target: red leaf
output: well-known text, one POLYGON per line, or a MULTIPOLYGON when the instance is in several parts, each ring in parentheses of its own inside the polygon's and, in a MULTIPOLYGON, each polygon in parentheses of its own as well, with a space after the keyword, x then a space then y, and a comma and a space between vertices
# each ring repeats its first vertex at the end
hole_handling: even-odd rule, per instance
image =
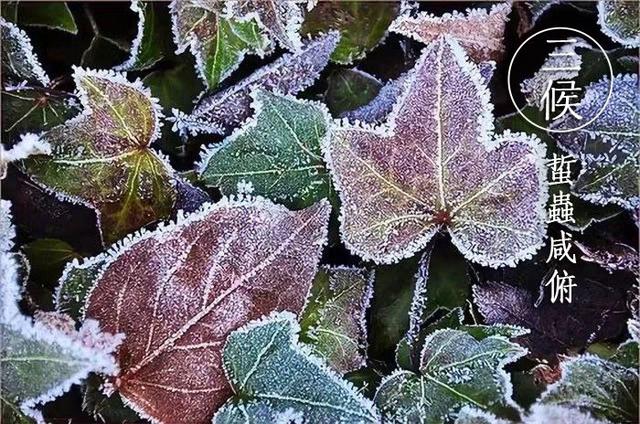
POLYGON ((221 352, 228 334, 239 327, 274 310, 289 310, 298 313, 302 308, 325 241, 330 207, 326 200, 301 211, 293 212, 262 199, 239 202, 224 200, 152 233, 142 234, 114 253, 88 298, 86 316, 99 320, 105 331, 123 333, 126 337, 118 352, 120 373, 109 382, 142 416, 164 423, 208 423, 215 412, 232 393, 221 364, 221 352))

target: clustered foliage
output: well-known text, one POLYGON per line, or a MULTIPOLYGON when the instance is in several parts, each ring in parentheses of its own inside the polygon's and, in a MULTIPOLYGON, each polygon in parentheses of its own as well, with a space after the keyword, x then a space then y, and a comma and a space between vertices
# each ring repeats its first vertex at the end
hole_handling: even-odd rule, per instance
MULTIPOLYGON (((2 2, 2 125, 0 225, 0 404, 2 423, 64 422, 245 423, 638 423, 638 344, 640 340, 637 234, 639 219, 640 99, 637 74, 640 37, 638 2, 603 0, 593 4, 545 1, 436 5, 430 3, 290 0, 174 0, 170 3, 133 0, 129 3, 2 2), (589 31, 606 47, 613 75, 600 51, 584 39, 555 50, 535 49, 527 68, 516 70, 513 85, 522 92, 524 116, 540 117, 545 86, 570 77, 584 87, 576 111, 591 123, 574 132, 556 133, 539 130, 514 111, 506 92, 507 58, 529 34, 575 15, 593 25, 589 31), (548 184, 546 160, 564 154, 575 161, 569 194, 575 210, 572 223, 547 223, 547 203, 561 188, 548 184), (545 283, 554 270, 569 268, 577 282, 572 303, 551 303, 545 283), (549 238, 572 231, 578 264, 549 260, 549 238), (552 65, 567 68, 554 74, 541 70, 552 65)), ((577 125, 576 118, 567 114, 554 129, 577 125)))

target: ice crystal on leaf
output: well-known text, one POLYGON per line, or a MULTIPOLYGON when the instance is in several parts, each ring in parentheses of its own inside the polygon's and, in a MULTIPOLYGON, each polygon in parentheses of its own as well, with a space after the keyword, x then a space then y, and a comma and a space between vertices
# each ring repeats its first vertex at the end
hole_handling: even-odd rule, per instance
POLYGON ((560 129, 574 128, 594 118, 595 120, 583 128, 571 132, 554 134, 560 147, 581 160, 582 170, 572 186, 572 192, 583 199, 601 205, 613 203, 630 210, 640 207, 638 176, 640 169, 640 97, 637 75, 617 75, 612 82, 606 77, 586 87, 584 97, 575 111, 583 119, 579 120, 572 115, 568 114, 554 124, 553 128, 560 129), (611 96, 608 100, 610 84, 613 84, 611 96), (596 118, 596 114, 604 107, 604 111, 596 118))
POLYGON ((480 409, 469 406, 464 406, 456 415, 456 419, 454 424, 509 424, 509 421, 503 420, 498 418, 494 415, 480 409))
POLYGON ((517 414, 517 407, 510 397, 512 389, 508 376, 503 369, 504 365, 515 361, 526 353, 524 349, 502 336, 492 335, 478 339, 463 331, 445 329, 436 331, 427 337, 421 356, 419 373, 399 370, 383 380, 375 396, 375 402, 386 420, 390 422, 444 422, 463 406, 474 406, 500 414, 517 414))
POLYGON ((574 358, 570 358, 561 363, 562 373, 561 380, 548 387, 537 402, 543 405, 555 405, 571 407, 576 407, 582 411, 592 413, 595 417, 615 422, 638 422, 639 418, 638 413, 638 383, 639 379, 637 367, 628 368, 595 356, 586 354, 574 358))
POLYGON ((372 294, 373 273, 363 269, 343 267, 326 267, 321 269, 315 277, 310 296, 302 314, 301 321, 303 340, 309 342, 319 356, 323 357, 332 368, 341 373, 345 373, 358 369, 366 364, 367 337, 366 316, 372 294))
POLYGON ((35 183, 48 190, 57 193, 64 199, 82 203, 95 209, 99 218, 103 239, 108 244, 149 223, 169 216, 175 201, 175 189, 172 177, 173 172, 165 160, 148 147, 158 137, 161 115, 155 100, 139 82, 130 83, 122 75, 99 71, 92 71, 75 68, 74 77, 84 109, 83 114, 42 134, 39 138, 51 146, 51 156, 34 156, 22 162, 22 167, 35 183))
POLYGON ((586 262, 591 262, 597 264, 610 272, 617 271, 627 271, 640 276, 640 258, 637 251, 631 246, 621 243, 613 243, 597 245, 589 245, 576 241, 575 245, 582 253, 581 259, 586 262))
POLYGON ((640 21, 638 17, 640 14, 640 5, 637 1, 617 0, 600 0, 598 3, 598 22, 603 33, 607 35, 613 40, 628 47, 640 47, 640 21))
POLYGON ((303 18, 303 6, 306 0, 227 0, 226 8, 229 14, 237 19, 242 19, 246 20, 255 17, 258 23, 266 32, 271 40, 276 41, 284 48, 293 51, 298 50, 301 46, 301 40, 299 32, 303 18))
POLYGON ((357 392, 355 388, 343 380, 326 366, 321 360, 313 356, 298 340, 299 327, 292 314, 284 312, 251 323, 229 335, 223 353, 223 364, 236 396, 217 412, 213 422, 219 424, 252 422, 259 423, 361 423, 379 423, 380 419, 372 403, 357 392))
POLYGON ((174 130, 183 133, 190 132, 192 136, 201 133, 228 134, 251 115, 252 90, 259 88, 284 94, 294 95, 311 85, 328 63, 330 54, 334 49, 338 40, 338 34, 334 32, 306 41, 301 50, 294 53, 286 54, 272 63, 263 67, 233 86, 212 95, 204 96, 198 103, 190 115, 176 112, 174 130))
POLYGON ((224 198, 218 203, 205 205, 202 210, 152 232, 142 233, 111 251, 87 298, 85 317, 98 320, 107 331, 122 332, 127 336, 118 352, 119 374, 109 381, 127 403, 143 416, 159 422, 175 424, 180 423, 207 422, 232 393, 222 370, 222 348, 229 333, 251 320, 275 310, 301 311, 327 235, 326 229, 330 208, 326 200, 296 213, 260 198, 239 202, 224 198))
POLYGON ((453 242, 468 259, 490 266, 513 265, 518 261, 529 257, 541 247, 546 230, 544 205, 547 198, 543 147, 537 137, 509 132, 493 137, 493 115, 488 92, 476 65, 469 62, 456 41, 442 37, 428 46, 408 79, 385 125, 374 127, 343 122, 331 131, 331 138, 325 150, 325 156, 342 200, 341 229, 346 246, 364 258, 385 263, 391 263, 412 255, 425 246, 439 229, 448 228, 453 242))
POLYGON ((321 145, 326 138, 330 118, 324 105, 269 93, 265 91, 258 91, 253 93, 255 98, 253 106, 257 113, 252 119, 236 131, 221 144, 213 146, 203 152, 199 171, 203 181, 206 185, 219 187, 223 194, 232 194, 236 191, 238 183, 244 180, 252 183, 255 194, 270 198, 276 201, 303 207, 311 204, 329 194, 329 178, 322 158, 321 145))
POLYGON ((532 29, 537 23, 540 18, 550 9, 555 5, 560 4, 561 0, 532 0, 530 1, 518 1, 513 3, 513 7, 517 14, 518 19, 517 34, 521 37, 532 29))
POLYGON ((0 18, 0 22, 2 46, 2 67, 3 83, 14 86, 26 82, 32 84, 46 86, 51 82, 34 53, 33 48, 29 39, 25 32, 20 29, 14 24, 5 20, 4 18, 0 18))
MULTIPOLYGON (((100 332, 97 321, 87 320, 77 332, 70 318, 56 313, 42 313, 34 320, 22 314, 19 309, 20 291, 17 274, 17 265, 13 256, 8 250, 12 247, 11 237, 15 234, 10 224, 3 236, 7 236, 7 242, 3 241, 0 253, 0 362, 0 380, 2 384, 0 390, 0 408, 2 412, 1 421, 9 423, 20 422, 29 422, 24 415, 29 415, 43 422, 42 418, 35 406, 50 401, 66 392, 72 384, 76 384, 91 372, 115 373, 117 368, 111 353, 120 341, 122 337, 100 332)), ((2 222, 10 221, 9 202, 1 201, 0 206, 2 222)))
POLYGON ((506 24, 511 8, 511 3, 500 3, 492 6, 490 10, 480 9, 470 9, 463 13, 455 12, 438 17, 423 11, 414 16, 409 13, 398 17, 391 25, 389 30, 409 37, 426 44, 434 43, 444 34, 456 39, 476 63, 489 60, 499 60, 504 52, 503 38, 506 24))
POLYGON ((225 10, 225 3, 220 0, 173 0, 170 7, 172 16, 172 29, 177 47, 176 53, 183 53, 188 47, 196 60, 197 69, 202 79, 209 88, 214 88, 231 74, 240 64, 247 53, 253 53, 263 56, 269 46, 269 41, 259 30, 259 25, 253 14, 246 15, 246 19, 240 19, 228 17, 225 10))

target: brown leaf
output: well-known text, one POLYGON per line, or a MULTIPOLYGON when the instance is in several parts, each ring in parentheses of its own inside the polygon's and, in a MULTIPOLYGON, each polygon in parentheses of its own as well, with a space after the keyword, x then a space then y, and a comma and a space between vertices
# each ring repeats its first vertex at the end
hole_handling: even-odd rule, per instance
POLYGON ((224 200, 152 233, 142 234, 113 253, 87 300, 86 317, 98 319, 106 331, 124 333, 126 337, 118 352, 120 373, 108 382, 143 416, 164 423, 208 423, 216 411, 232 393, 223 372, 221 352, 228 334, 239 327, 274 310, 289 310, 298 313, 302 308, 327 236, 326 227, 330 211, 328 202, 322 201, 304 210, 293 212, 262 199, 238 201, 224 200))

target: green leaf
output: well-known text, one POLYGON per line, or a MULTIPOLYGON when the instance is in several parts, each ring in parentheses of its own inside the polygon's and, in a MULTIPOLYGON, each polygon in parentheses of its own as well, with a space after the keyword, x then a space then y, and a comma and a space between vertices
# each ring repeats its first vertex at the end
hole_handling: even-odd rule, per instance
POLYGON ((568 360, 561 363, 562 373, 561 380, 549 387, 540 398, 539 402, 546 405, 575 406, 584 412, 589 412, 599 418, 607 419, 613 422, 638 422, 638 373, 637 368, 628 368, 592 355, 582 355, 568 360))
POLYGON ((366 314, 372 293, 373 274, 363 269, 343 267, 323 267, 317 274, 314 280, 308 300, 300 320, 302 331, 301 339, 312 346, 317 354, 325 359, 332 368, 343 374, 360 368, 366 364, 367 335, 366 320, 366 314))
POLYGON ((14 24, 5 20, 4 18, 0 18, 1 36, 2 45, 1 56, 3 83, 3 88, 10 86, 15 86, 24 82, 39 85, 46 86, 51 82, 48 76, 45 72, 34 53, 30 40, 26 33, 20 29, 14 24))
POLYGON ((219 424, 253 422, 260 423, 299 420, 312 423, 329 422, 354 423, 378 423, 379 418, 371 402, 360 395, 353 387, 327 368, 321 361, 310 355, 298 341, 297 333, 299 328, 292 313, 278 313, 262 321, 255 321, 232 333, 228 338, 223 354, 223 366, 236 395, 217 412, 214 421, 219 424))
POLYGON ((380 2, 344 1, 336 2, 321 2, 306 15, 301 30, 303 34, 312 34, 325 33, 333 29, 340 31, 341 37, 340 41, 331 58, 334 62, 342 64, 349 64, 361 59, 381 42, 387 34, 387 29, 400 10, 400 4, 396 2, 380 2))
POLYGON ((99 69, 106 68, 111 68, 119 63, 122 63, 127 58, 128 52, 120 42, 109 37, 98 34, 96 34, 93 38, 88 48, 82 53, 80 64, 84 67, 99 69))
POLYGON ((391 422, 443 422, 464 405, 474 406, 501 416, 517 417, 517 407, 510 398, 511 390, 509 378, 503 369, 504 365, 515 361, 526 353, 525 349, 501 336, 490 336, 479 341, 465 332, 456 330, 438 330, 427 337, 421 356, 420 374, 399 370, 384 379, 376 394, 375 401, 385 419, 391 422))
POLYGON ((122 75, 101 71, 86 71, 75 67, 74 77, 85 111, 82 115, 41 135, 41 140, 50 144, 52 149, 52 156, 33 156, 23 162, 23 167, 35 183, 57 193, 63 198, 92 207, 98 211, 103 240, 107 244, 111 243, 149 223, 169 217, 176 197, 172 170, 165 161, 148 147, 158 137, 160 113, 156 102, 139 82, 130 83, 122 75))
POLYGON ((61 240, 55 239, 41 239, 25 244, 22 248, 26 255, 32 268, 32 272, 37 270, 43 272, 48 272, 54 275, 63 269, 65 264, 75 258, 80 258, 81 256, 75 252, 73 248, 67 243, 61 240))
POLYGON ((75 260, 67 264, 59 280, 55 300, 57 311, 67 314, 76 320, 81 320, 84 314, 84 310, 85 302, 91 288, 106 264, 107 257, 102 254, 90 260, 81 261, 75 260))
POLYGON ((75 97, 68 93, 37 87, 27 87, 22 89, 7 91, 2 91, 1 97, 2 105, 2 129, 5 140, 14 140, 20 134, 27 132, 38 132, 50 129, 65 122, 80 112, 75 101, 75 97))
POLYGON ((64 31, 76 35, 78 31, 74 18, 66 2, 56 1, 48 2, 20 2, 18 11, 19 23, 24 25, 42 27, 64 31))
POLYGON ((94 373, 85 380, 82 404, 83 410, 92 416, 97 422, 116 423, 130 423, 139 422, 140 418, 136 412, 124 404, 119 394, 115 392, 109 396, 103 394, 100 388, 105 381, 94 373))
POLYGON ((330 188, 329 177, 322 158, 321 145, 327 135, 329 116, 321 104, 273 94, 263 90, 258 90, 253 93, 255 116, 240 129, 227 138, 222 144, 214 146, 203 152, 199 169, 202 179, 206 185, 219 187, 223 194, 235 193, 241 182, 251 183, 254 193, 298 208, 310 205, 324 197, 328 197, 330 188))
POLYGON ((603 32, 613 40, 628 47, 640 47, 640 22, 638 18, 640 11, 640 3, 633 1, 605 0, 598 1, 598 22, 603 32))
POLYGON ((138 15, 138 31, 136 37, 133 41, 129 58, 123 63, 114 68, 116 70, 144 70, 152 67, 166 56, 171 53, 170 22, 170 17, 164 4, 157 2, 137 0, 133 0, 130 7, 132 11, 138 15))
POLYGON ((353 110, 369 103, 378 93, 382 86, 381 82, 374 77, 355 68, 353 69, 339 69, 332 72, 327 79, 328 86, 325 95, 325 101, 333 116, 337 116, 344 112, 353 110))
POLYGON ((246 53, 253 53, 263 56, 269 45, 269 40, 261 32, 258 24, 255 19, 226 19, 223 12, 224 4, 220 2, 212 2, 207 8, 201 7, 201 2, 193 0, 175 0, 171 5, 172 23, 172 30, 177 47, 176 53, 183 53, 188 47, 195 57, 199 74, 209 88, 214 88, 231 74, 239 65, 246 53))

